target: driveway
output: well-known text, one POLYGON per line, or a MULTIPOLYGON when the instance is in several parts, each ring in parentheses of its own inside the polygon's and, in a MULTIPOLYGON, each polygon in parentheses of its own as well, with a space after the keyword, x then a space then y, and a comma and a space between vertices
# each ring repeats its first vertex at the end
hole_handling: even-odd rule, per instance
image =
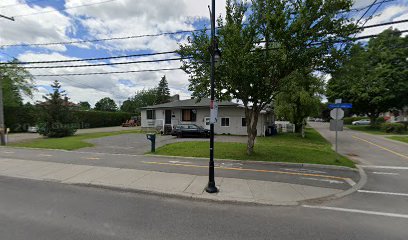
MULTIPOLYGON (((146 139, 146 134, 124 134, 120 135, 88 140, 85 141, 96 145, 93 147, 80 149, 79 151, 84 152, 112 153, 117 154, 124 154, 141 155, 146 153, 150 151, 151 147, 150 141, 146 139)), ((159 135, 156 135, 156 148, 169 144, 178 142, 203 141, 209 142, 209 138, 178 138, 174 136, 167 135, 163 136, 159 135)), ((231 142, 246 143, 248 137, 244 136, 225 136, 221 135, 215 137, 215 141, 222 142, 231 142)))

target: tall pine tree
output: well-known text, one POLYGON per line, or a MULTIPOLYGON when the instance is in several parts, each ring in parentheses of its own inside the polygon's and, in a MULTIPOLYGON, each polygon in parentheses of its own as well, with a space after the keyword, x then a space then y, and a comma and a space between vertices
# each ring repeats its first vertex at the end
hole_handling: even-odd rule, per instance
POLYGON ((168 83, 166 79, 166 76, 163 76, 160 81, 158 86, 156 89, 157 93, 156 104, 160 104, 169 102, 170 100, 170 90, 168 86, 168 83))

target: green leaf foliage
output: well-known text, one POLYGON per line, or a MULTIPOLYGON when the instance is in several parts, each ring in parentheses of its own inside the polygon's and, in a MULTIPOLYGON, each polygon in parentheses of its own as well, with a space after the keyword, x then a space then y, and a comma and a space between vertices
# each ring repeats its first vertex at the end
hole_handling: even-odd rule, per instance
POLYGON ((95 106, 94 110, 99 111, 103 111, 114 112, 118 110, 118 106, 116 104, 114 100, 108 97, 104 97, 106 98, 103 98, 96 103, 95 106))
POLYGON ((359 114, 367 114, 374 125, 374 120, 382 113, 394 108, 400 109, 408 104, 408 64, 407 60, 408 52, 408 37, 402 37, 398 30, 387 29, 376 38, 371 38, 367 45, 358 44, 352 47, 350 52, 349 59, 336 71, 332 75, 332 79, 329 81, 327 95, 331 101, 339 97, 345 101, 353 103, 353 112, 359 114))

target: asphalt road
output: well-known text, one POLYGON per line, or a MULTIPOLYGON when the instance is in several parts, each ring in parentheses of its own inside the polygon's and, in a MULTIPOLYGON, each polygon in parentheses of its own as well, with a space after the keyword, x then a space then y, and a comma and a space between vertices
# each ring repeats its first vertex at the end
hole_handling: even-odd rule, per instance
POLYGON ((407 231, 408 223, 407 219, 368 215, 334 211, 324 211, 300 207, 276 207, 231 205, 183 200, 140 194, 117 192, 101 189, 51 183, 30 181, 0 177, 0 235, 2 240, 16 240, 39 239, 44 240, 85 239, 178 239, 229 239, 233 240, 248 239, 279 239, 286 240, 301 239, 305 240, 364 239, 377 240, 390 239, 407 239, 407 231))
MULTIPOLYGON (((68 151, 48 150, 5 148, 0 153, 1 158, 44 161, 84 165, 113 167, 173 173, 191 174, 201 176, 208 176, 208 159, 193 159, 171 158, 156 156, 98 153, 75 151, 72 152, 68 151)), ((355 183, 359 181, 359 177, 358 172, 348 169, 333 169, 323 168, 319 166, 286 165, 268 164, 269 163, 226 161, 216 160, 216 176, 223 177, 247 179, 290 183, 321 187, 340 189, 346 189, 350 188, 350 182, 337 178, 345 178, 350 179, 355 183)))
MULTIPOLYGON (((368 176, 367 184, 358 192, 337 200, 311 203, 295 207, 274 207, 235 205, 193 201, 93 188, 32 181, 0 177, 0 239, 165 239, 330 239, 408 239, 408 145, 391 141, 375 136, 353 131, 346 131, 339 134, 340 152, 360 161, 368 176)), ((138 167, 171 169, 166 171, 203 171, 198 168, 186 168, 169 165, 146 164, 138 161, 136 156, 127 160, 125 156, 115 155, 115 162, 108 161, 107 155, 78 153, 74 156, 58 152, 58 162, 71 161, 90 164, 116 164, 128 167, 138 167)), ((4 148, 0 150, 0 157, 29 158, 33 160, 51 161, 52 155, 57 152, 12 149, 4 148)), ((315 128, 331 141, 334 134, 327 130, 328 126, 324 124, 312 124, 315 128)), ((230 170, 217 169, 217 174, 237 174, 244 178, 242 171, 234 172, 230 170)), ((276 175, 288 177, 283 174, 254 174, 249 177, 270 178, 276 175)), ((249 165, 244 168, 260 168, 267 165, 249 165)), ((323 169, 308 169, 315 172, 323 169)), ((161 159, 150 158, 155 162, 161 159)), ((162 161, 171 164, 168 159, 162 161)), ((198 165, 205 163, 193 162, 198 165)))
MULTIPOLYGON (((404 214, 408 215, 408 144, 401 143, 388 140, 383 137, 345 129, 345 131, 339 133, 339 152, 349 156, 360 162, 367 175, 367 183, 360 191, 341 199, 324 204, 323 206, 355 209, 363 211, 376 211, 384 213, 399 214, 404 214)), ((312 123, 311 125, 332 142, 334 142, 334 133, 329 131, 327 123, 312 123)), ((408 230, 405 238, 408 239, 408 230)))

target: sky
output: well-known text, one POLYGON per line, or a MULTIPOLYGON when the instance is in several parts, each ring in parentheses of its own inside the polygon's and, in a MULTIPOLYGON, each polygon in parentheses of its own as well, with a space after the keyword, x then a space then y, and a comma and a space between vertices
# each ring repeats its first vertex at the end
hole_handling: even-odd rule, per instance
MULTIPOLYGON (((99 42, 37 46, 3 46, 16 44, 62 42, 129 36, 199 29, 209 26, 209 13, 208 6, 211 0, 0 0, 0 14, 15 18, 15 22, 0 18, 0 61, 5 62, 16 58, 22 61, 41 61, 75 59, 92 58, 134 54, 175 51, 180 43, 186 43, 188 34, 169 35, 154 37, 133 38, 125 40, 103 41, 99 42)), ((35 82, 38 90, 32 99, 25 97, 25 100, 33 102, 41 100, 41 96, 49 92, 51 82, 57 80, 61 82, 63 88, 72 102, 88 101, 93 105, 101 98, 110 97, 120 104, 140 90, 151 88, 157 85, 163 75, 165 74, 172 94, 179 94, 183 100, 190 97, 188 75, 181 70, 169 71, 100 75, 57 77, 36 77, 35 82)), ((178 68, 182 64, 178 61, 106 66, 83 68, 41 69, 30 69, 33 75, 97 72, 121 71, 170 68, 178 68)), ((360 22, 360 24, 368 20, 366 25, 399 20, 408 19, 408 0, 395 0, 381 5, 371 19, 365 19, 375 11, 376 6, 372 8, 360 22)), ((177 58, 173 53, 164 55, 121 59, 114 59, 103 61, 81 62, 81 64, 109 63, 129 61, 149 60, 169 58, 177 58)), ((225 15, 225 0, 216 0, 216 15, 225 15)), ((374 0, 356 0, 353 8, 357 9, 371 5, 374 0)), ((366 29, 360 36, 376 34, 391 26, 366 29)), ((402 30, 408 30, 408 22, 392 26, 402 30)), ((350 18, 359 19, 364 11, 349 14, 350 18)), ((78 63, 69 63, 64 65, 80 64, 78 63)))

